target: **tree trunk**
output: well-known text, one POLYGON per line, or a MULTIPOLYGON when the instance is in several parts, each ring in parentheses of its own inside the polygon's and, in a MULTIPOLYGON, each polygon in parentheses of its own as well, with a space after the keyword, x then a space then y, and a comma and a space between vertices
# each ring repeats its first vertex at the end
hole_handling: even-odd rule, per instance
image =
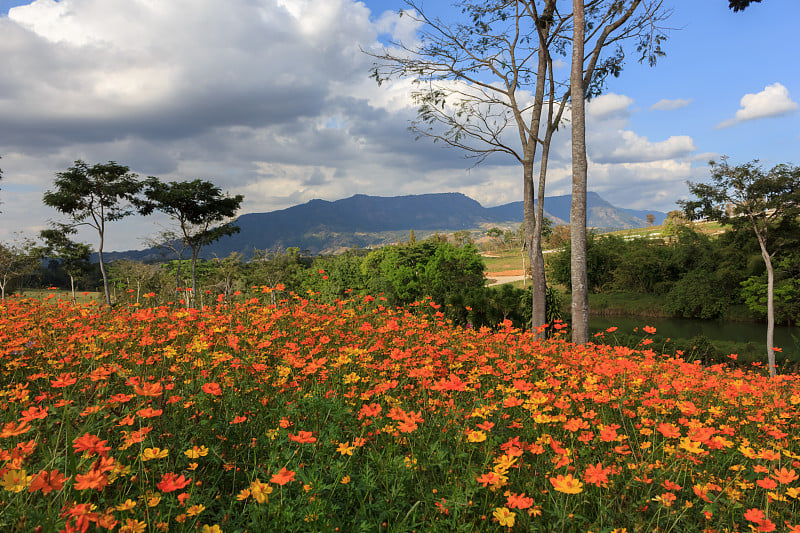
POLYGON ((774 377, 776 374, 775 363, 774 336, 775 315, 774 310, 774 270, 770 256, 766 248, 766 243, 765 239, 754 222, 753 225, 759 244, 761 252, 767 271, 767 277, 768 281, 767 288, 767 334, 766 343, 768 364, 770 376, 774 377))
POLYGON ((193 251, 192 258, 192 295, 193 301, 192 307, 197 308, 197 302, 198 302, 197 298, 196 285, 196 263, 198 254, 193 251))
POLYGON ((104 264, 103 255, 103 239, 102 234, 100 238, 100 243, 98 251, 99 264, 102 277, 103 281, 104 292, 106 303, 110 308, 111 304, 112 306, 110 293, 107 276, 104 264))
POLYGON ((583 0, 573 0, 573 22, 574 26, 572 42, 573 48, 571 72, 572 136, 572 193, 570 219, 571 234, 572 330, 572 341, 576 344, 585 344, 588 340, 588 287, 586 254, 587 242, 586 225, 587 179, 587 163, 585 133, 585 95, 583 71, 585 33, 584 10, 583 0))
POLYGON ((74 277, 71 273, 69 276, 70 277, 71 287, 71 293, 73 305, 77 304, 76 303, 76 290, 74 277))

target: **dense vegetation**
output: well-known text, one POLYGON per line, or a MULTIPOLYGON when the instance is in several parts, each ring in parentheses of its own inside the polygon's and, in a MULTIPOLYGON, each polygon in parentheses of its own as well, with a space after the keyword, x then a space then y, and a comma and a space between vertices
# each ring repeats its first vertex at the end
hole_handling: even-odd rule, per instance
MULTIPOLYGON (((766 314, 766 277, 764 265, 755 236, 748 230, 727 231, 713 237, 699 232, 688 226, 679 226, 668 240, 631 239, 610 235, 590 235, 587 256, 590 288, 595 292, 618 293, 632 293, 664 296, 663 315, 691 318, 726 318, 734 305, 747 305, 753 316, 763 318, 766 314)), ((779 255, 776 265, 776 313, 778 322, 786 324, 800 324, 800 250, 792 246, 779 255)), ((570 257, 568 247, 551 259, 551 280, 568 286, 570 282, 570 257)))

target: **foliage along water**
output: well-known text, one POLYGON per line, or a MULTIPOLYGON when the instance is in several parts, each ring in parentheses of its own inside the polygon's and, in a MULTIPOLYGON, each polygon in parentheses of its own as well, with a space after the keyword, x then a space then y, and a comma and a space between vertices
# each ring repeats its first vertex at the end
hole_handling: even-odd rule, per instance
MULTIPOLYGON (((590 331, 595 333, 616 325, 620 334, 634 334, 646 325, 656 327, 659 336, 663 338, 693 340, 691 339, 705 338, 711 341, 726 341, 753 346, 757 350, 766 351, 766 324, 754 322, 735 322, 719 320, 704 320, 673 318, 636 317, 616 316, 590 316, 590 331)), ((800 360, 800 327, 776 326, 774 336, 775 346, 782 349, 782 353, 785 357, 795 360, 800 360)))

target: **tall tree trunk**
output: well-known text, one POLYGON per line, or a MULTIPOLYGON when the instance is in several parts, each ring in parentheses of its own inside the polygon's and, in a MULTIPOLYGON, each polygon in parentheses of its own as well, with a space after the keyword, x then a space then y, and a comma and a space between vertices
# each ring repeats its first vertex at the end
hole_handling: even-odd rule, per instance
POLYGON ((759 244, 761 252, 767 271, 767 334, 766 343, 768 364, 770 376, 776 376, 776 371, 775 367, 774 332, 775 319, 774 306, 774 268, 769 253, 767 252, 765 239, 754 222, 753 225, 759 244))
POLYGON ((193 307, 197 308, 198 300, 197 301, 196 280, 196 265, 198 254, 193 250, 192 259, 192 268, 191 272, 192 276, 192 289, 193 307))
POLYGON ((587 192, 587 164, 585 130, 585 93, 583 72, 584 60, 585 26, 583 0, 573 0, 573 21, 574 25, 572 43, 573 49, 571 71, 572 139, 572 193, 570 219, 571 232, 572 332, 572 341, 577 344, 585 344, 588 340, 588 287, 586 253, 587 245, 586 214, 587 192))
MULTIPOLYGON (((546 323, 546 286, 544 276, 544 267, 541 246, 541 238, 542 224, 535 211, 535 194, 533 174, 533 166, 541 121, 544 102, 545 84, 548 65, 547 39, 549 34, 550 26, 549 21, 539 28, 539 43, 536 85, 532 115, 530 124, 529 143, 525 151, 525 159, 523 163, 524 181, 524 209, 525 231, 532 276, 532 329, 534 330, 546 323)), ((548 21, 555 7, 555 0, 548 0, 544 5, 543 17, 539 20, 548 21)), ((544 175, 540 174, 540 190, 543 185, 542 180, 544 175)), ((544 206, 540 198, 539 207, 544 206)), ((536 336, 544 336, 543 331, 536 336)))
POLYGON ((100 238, 100 242, 98 250, 98 256, 100 269, 103 281, 104 292, 106 303, 109 307, 112 305, 107 275, 106 273, 103 256, 103 236, 101 233, 100 238))
POLYGON ((74 277, 71 273, 69 276, 70 277, 71 287, 71 293, 73 305, 77 304, 76 303, 76 292, 75 281, 74 277))

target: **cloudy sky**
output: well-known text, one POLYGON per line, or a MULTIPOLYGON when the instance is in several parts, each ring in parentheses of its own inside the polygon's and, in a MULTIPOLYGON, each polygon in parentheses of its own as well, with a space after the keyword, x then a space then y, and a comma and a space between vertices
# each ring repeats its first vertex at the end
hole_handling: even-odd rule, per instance
MULTIPOLYGON (((56 175, 80 158, 90 163, 117 161, 143 176, 154 175, 167 180, 207 178, 231 193, 245 194, 243 212, 262 212, 289 207, 316 198, 335 200, 359 193, 384 196, 460 191, 488 206, 521 200, 521 168, 511 159, 494 158, 476 168, 458 152, 424 140, 416 141, 406 128, 416 114, 406 80, 378 86, 368 76, 372 59, 360 50, 376 50, 390 39, 412 41, 416 29, 408 17, 397 18, 403 0, 127 0, 0 1, 0 169, 0 241, 13 240, 15 231, 31 237, 59 215, 40 201, 56 175)), ((742 13, 729 12, 726 0, 664 1, 674 9, 666 55, 654 69, 629 60, 623 73, 588 107, 589 187, 617 206, 668 211, 688 192, 684 181, 705 179, 708 159, 728 154, 734 164, 758 158, 767 166, 785 162, 800 164, 800 47, 795 36, 800 7, 798 0, 765 0, 742 13)), ((108 226, 108 250, 142 248, 142 239, 158 231, 158 219, 131 218, 108 226)), ((554 140, 548 195, 568 194, 570 170, 568 126, 554 140)), ((446 18, 445 0, 427 1, 446 18)), ((96 235, 86 232, 80 238, 95 245, 96 235)))

